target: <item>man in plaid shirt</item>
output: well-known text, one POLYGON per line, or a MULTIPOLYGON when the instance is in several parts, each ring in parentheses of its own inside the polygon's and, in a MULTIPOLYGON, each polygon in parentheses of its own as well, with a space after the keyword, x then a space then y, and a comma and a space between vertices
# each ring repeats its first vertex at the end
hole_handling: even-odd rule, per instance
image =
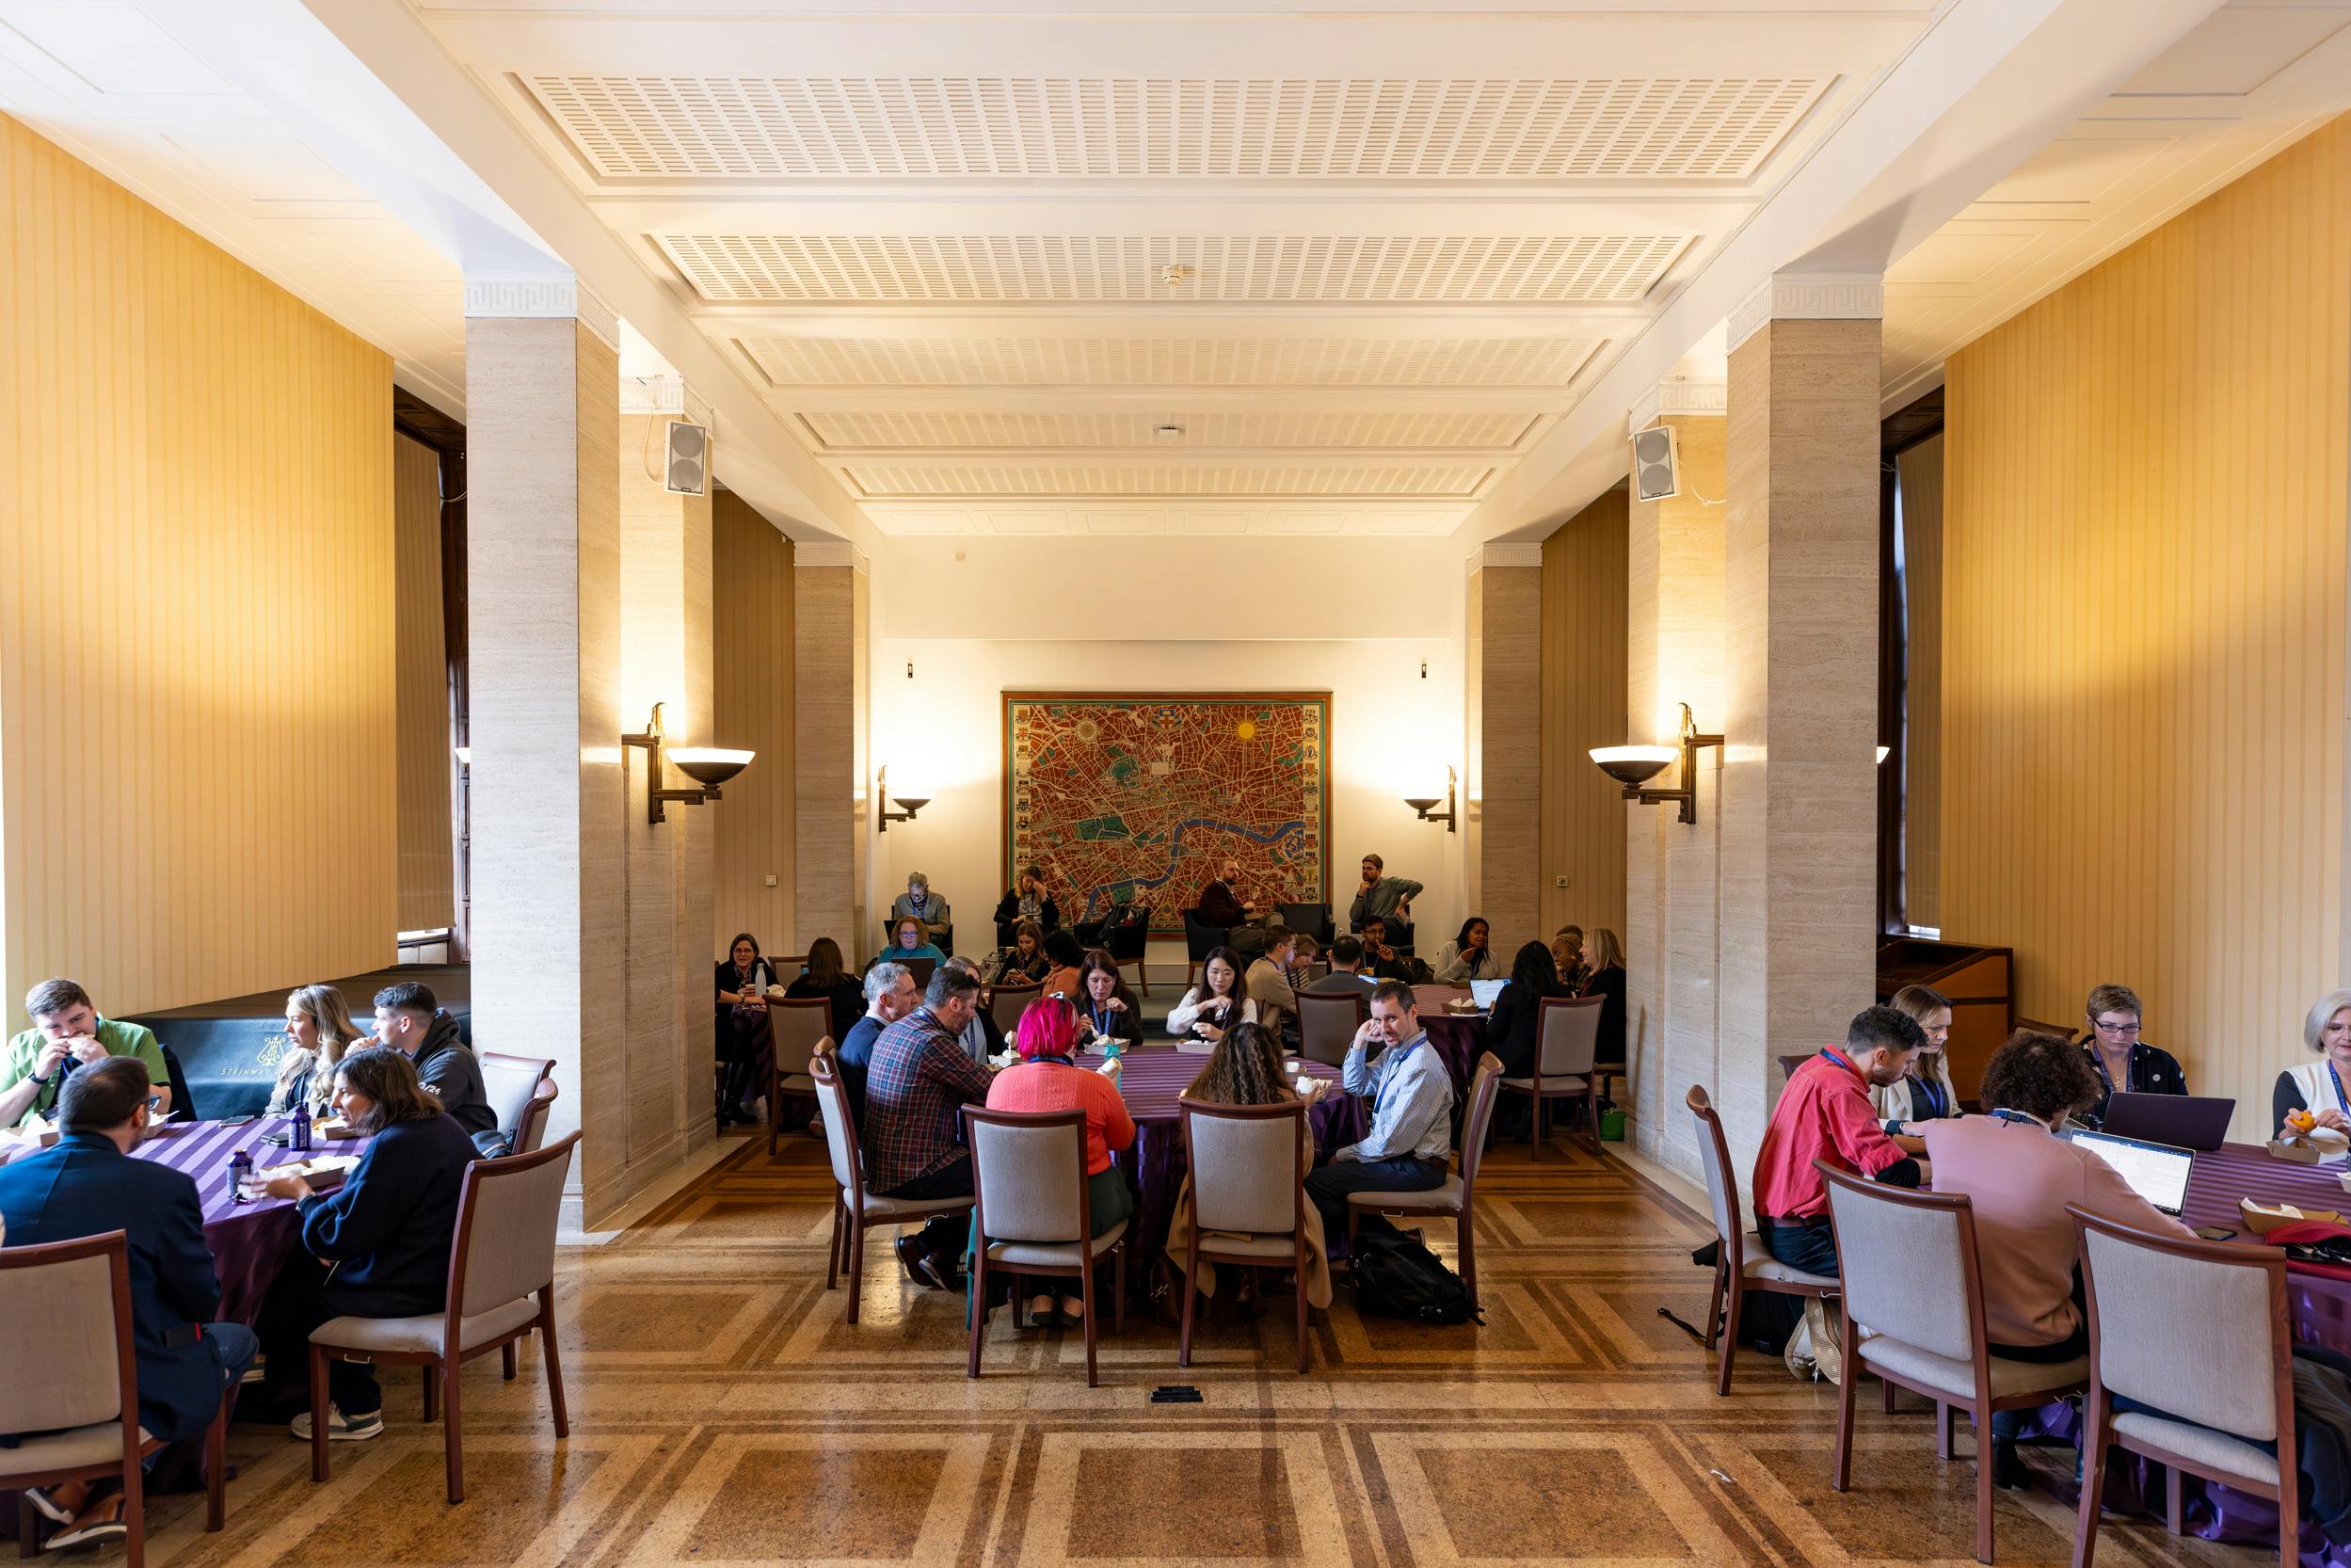
MULTIPOLYGON (((958 1136, 959 1109, 966 1103, 985 1104, 990 1080, 988 1070, 965 1051, 959 1038, 979 1006, 980 982, 959 968, 942 964, 933 973, 922 1006, 884 1029, 874 1044, 867 1074, 862 1144, 869 1179, 879 1195, 911 1200, 971 1195, 975 1190, 970 1157, 958 1136)), ((968 1239, 968 1214, 955 1212, 933 1217, 917 1235, 901 1235, 894 1244, 902 1266, 913 1280, 941 1288, 961 1288, 960 1268, 968 1239)))

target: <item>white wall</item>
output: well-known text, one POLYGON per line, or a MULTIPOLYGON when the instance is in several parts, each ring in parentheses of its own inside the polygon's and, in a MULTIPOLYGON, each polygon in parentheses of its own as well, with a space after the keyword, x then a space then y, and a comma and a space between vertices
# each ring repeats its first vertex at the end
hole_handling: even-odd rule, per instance
MULTIPOLYGON (((897 539, 875 568, 872 758, 889 768, 892 793, 929 793, 920 819, 875 837, 870 859, 873 907, 884 908, 912 870, 923 871, 954 905, 960 949, 982 952, 993 938, 985 921, 1003 888, 1002 691, 1329 691, 1332 695, 1330 866, 1333 902, 1342 921, 1363 852, 1381 852, 1393 871, 1428 884, 1416 912, 1430 952, 1462 919, 1465 867, 1460 836, 1417 820, 1401 799, 1419 779, 1463 763, 1463 563, 1447 541, 1415 539, 897 539)), ((1154 948, 1154 966, 1182 963, 1179 940, 1154 948)))

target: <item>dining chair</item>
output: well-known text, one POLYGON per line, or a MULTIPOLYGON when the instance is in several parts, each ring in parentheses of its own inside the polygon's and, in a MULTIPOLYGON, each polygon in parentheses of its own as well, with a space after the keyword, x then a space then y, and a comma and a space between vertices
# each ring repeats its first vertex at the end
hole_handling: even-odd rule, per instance
POLYGON ((994 987, 990 1002, 991 1016, 1008 1042, 1016 1034, 1020 1018, 1027 1006, 1043 995, 1044 983, 1040 981, 1019 984, 1000 984, 994 987))
MULTIPOLYGON (((0 1359, 7 1367, 7 1400, 0 1404, 0 1435, 15 1436, 15 1446, 0 1446, 0 1488, 17 1496, 20 1554, 31 1558, 40 1548, 46 1523, 23 1494, 28 1488, 119 1477, 122 1489, 129 1568, 144 1568, 144 1459, 167 1446, 140 1427, 126 1234, 119 1229, 84 1239, 0 1249, 0 1359)), ((203 1439, 207 1531, 220 1531, 225 1517, 225 1430, 236 1387, 226 1388, 203 1439)))
POLYGON ((1349 992, 1326 993, 1304 991, 1296 993, 1300 1008, 1301 1053, 1305 1059, 1326 1065, 1341 1065, 1367 1013, 1368 990, 1355 986, 1349 992))
POLYGON ((1230 935, 1229 929, 1204 924, 1195 919, 1195 910, 1187 909, 1180 912, 1183 918, 1188 965, 1186 987, 1190 988, 1197 983, 1199 972, 1208 953, 1217 947, 1226 945, 1230 935))
POLYGON ((335 1317, 310 1335, 312 1480, 329 1479, 328 1359, 334 1355, 362 1355, 376 1363, 423 1366, 425 1420, 434 1419, 437 1396, 444 1427, 447 1496, 452 1505, 463 1502, 461 1364, 498 1349, 506 1381, 518 1375, 517 1342, 537 1333, 557 1438, 568 1437, 568 1421, 560 1370, 553 1301, 555 1235, 569 1161, 583 1135, 576 1131, 539 1151, 468 1164, 460 1192, 443 1311, 400 1318, 335 1317))
MULTIPOLYGON (((1112 1258, 1115 1272, 1112 1299, 1119 1332, 1124 1328, 1126 1236, 1130 1223, 1123 1218, 1096 1237, 1093 1231, 1087 1164, 1086 1115, 1082 1111, 1016 1113, 966 1104, 962 1109, 975 1187, 968 1377, 979 1377, 988 1303, 988 1274, 993 1270, 1019 1274, 1077 1278, 1080 1281, 1088 1387, 1097 1386, 1096 1350, 1099 1316, 1094 1280, 1095 1265, 1105 1253, 1112 1258)), ((1016 1289, 1011 1304, 1016 1323, 1021 1308, 1016 1289)))
POLYGON ((1543 998, 1540 1011, 1537 1050, 1529 1076, 1502 1079, 1503 1091, 1530 1098, 1530 1139, 1538 1159, 1548 1134, 1547 1107, 1551 1099, 1574 1099, 1581 1101, 1592 1150, 1598 1152, 1598 1129, 1593 1078, 1600 1017, 1605 1000, 1598 997, 1564 998, 1543 998))
POLYGON ((1864 1372, 1924 1396, 1936 1405, 1937 1458, 1953 1458, 1953 1413, 1967 1411, 1976 1433, 1976 1558, 1993 1563, 1993 1489, 1991 1420, 1996 1412, 2038 1407, 2082 1389, 2088 1370, 2087 1356, 2060 1363, 2027 1362, 1990 1353, 1973 1206, 1966 1194, 1918 1192, 1881 1184, 1815 1160, 1826 1184, 1840 1268, 1844 1374, 1840 1379, 1831 1487, 1841 1494, 1848 1489, 1857 1383, 1864 1372))
POLYGON ((1137 907, 1135 919, 1104 933, 1104 947, 1122 974, 1129 965, 1135 968, 1137 984, 1142 996, 1147 999, 1150 995, 1147 974, 1146 953, 1154 910, 1149 905, 1137 907))
POLYGON ((506 1135, 510 1153, 534 1153, 541 1144, 549 1111, 559 1091, 553 1076, 556 1060, 486 1051, 479 1054, 486 1096, 493 1109, 500 1130, 506 1135))
POLYGON ((1307 1106, 1302 1099, 1261 1105, 1218 1104, 1182 1096, 1178 1104, 1188 1170, 1191 1173, 1193 1217, 1182 1259, 1183 1291, 1178 1366, 1190 1368, 1199 1267, 1203 1263, 1295 1271, 1297 1372, 1309 1370, 1307 1202, 1303 1186, 1310 1165, 1307 1106))
POLYGON ((1349 1193, 1348 1225, 1351 1253, 1358 1216, 1370 1213, 1454 1217, 1457 1226, 1457 1250, 1463 1282, 1474 1308, 1479 1307, 1475 1243, 1475 1188, 1498 1094, 1502 1064, 1490 1051, 1479 1056, 1467 1090, 1468 1109, 1462 1125, 1461 1145, 1454 1151, 1454 1169, 1438 1188, 1419 1191, 1367 1191, 1349 1193))
POLYGON ((2168 1478, 2167 1523, 2174 1535, 2183 1533, 2183 1473, 2271 1500, 2279 1511, 2279 1561, 2289 1568, 2300 1561, 2300 1476, 2295 1460, 2296 1429, 2286 1258, 2279 1248, 2152 1236, 2069 1204, 2076 1231, 2088 1326, 2088 1390, 2083 1423, 2083 1482, 2072 1568, 2091 1568, 2110 1445, 2165 1465, 2168 1478), (2132 1400, 2135 1409, 2118 1412, 2117 1399, 2132 1400))
POLYGON ((824 997, 775 1000, 768 1003, 771 1031, 771 1068, 766 1094, 766 1117, 769 1158, 776 1155, 781 1122, 781 1107, 784 1095, 811 1095, 814 1088, 809 1064, 822 1052, 831 1048, 831 1002, 824 997))
POLYGON ((825 1130, 824 1138, 836 1190, 826 1288, 835 1288, 841 1273, 846 1271, 849 1289, 846 1322, 856 1325, 860 1307, 866 1230, 872 1225, 920 1223, 935 1215, 970 1208, 974 1200, 968 1196, 929 1199, 887 1198, 866 1192, 856 1125, 832 1053, 825 1050, 810 1064, 810 1078, 825 1130))
POLYGON ((1759 1232, 1749 1229, 1739 1201, 1737 1181, 1720 1122, 1703 1087, 1692 1084, 1685 1100, 1699 1125, 1697 1137, 1718 1244, 1717 1260, 1705 1344, 1719 1352, 1718 1396, 1728 1396, 1744 1298, 1750 1292, 1834 1298, 1841 1287, 1836 1276, 1810 1273, 1779 1261, 1767 1252, 1759 1232))

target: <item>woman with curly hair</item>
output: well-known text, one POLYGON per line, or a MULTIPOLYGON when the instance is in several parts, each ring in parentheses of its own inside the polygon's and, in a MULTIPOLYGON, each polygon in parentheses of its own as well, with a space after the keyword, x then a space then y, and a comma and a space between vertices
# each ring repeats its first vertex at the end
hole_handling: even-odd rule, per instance
MULTIPOLYGON (((2093 1104, 2105 1087, 2083 1050, 2054 1036, 2020 1030, 1994 1054, 1982 1078, 1981 1094, 1988 1116, 1927 1121, 1921 1128, 1937 1193, 1965 1193, 1973 1203, 1990 1352, 1997 1358, 2059 1364, 2087 1353, 2087 1331, 2075 1281, 2076 1240, 2069 1204, 2155 1235, 2186 1240, 2193 1232, 2137 1195, 2112 1166, 2090 1148, 2054 1135, 2066 1117, 2093 1104)), ((1999 1413, 1992 1419, 1994 1480, 2005 1488, 2024 1485, 2028 1478, 2015 1448, 2023 1413, 1999 1413)))
MULTIPOLYGON (((1201 1070, 1185 1092, 1185 1097, 1212 1104, 1262 1105, 1303 1100, 1311 1108, 1332 1085, 1319 1080, 1313 1090, 1303 1096, 1290 1086, 1278 1046, 1270 1032, 1246 1021, 1222 1032, 1201 1070)), ((1330 1269, 1320 1214, 1310 1202, 1305 1208, 1308 1269, 1303 1286, 1310 1305, 1327 1308, 1333 1300, 1330 1269)), ((1192 1225, 1193 1207, 1191 1176, 1186 1176, 1173 1204, 1165 1252, 1179 1275, 1192 1225)), ((1195 1283, 1203 1294, 1214 1297, 1216 1287, 1214 1266, 1203 1261, 1195 1283)), ((1303 1129, 1308 1166, 1313 1160, 1311 1122, 1303 1129)))

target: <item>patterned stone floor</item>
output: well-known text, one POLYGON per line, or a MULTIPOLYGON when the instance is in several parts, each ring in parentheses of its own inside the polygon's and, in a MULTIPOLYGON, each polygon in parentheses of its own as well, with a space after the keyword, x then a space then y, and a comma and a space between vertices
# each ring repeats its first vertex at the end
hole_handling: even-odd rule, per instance
MULTIPOLYGON (((1254 1322, 1227 1304, 1208 1319, 1189 1373, 1175 1368, 1175 1332, 1136 1317, 1102 1348, 1102 1387, 1086 1389, 1079 1335, 994 1322, 981 1381, 964 1378, 960 1301, 904 1284, 885 1243, 870 1247, 863 1323, 844 1323, 845 1292, 823 1288, 829 1195, 819 1146, 795 1137, 773 1163, 752 1143, 607 1246, 566 1251, 560 1312, 573 1434, 555 1443, 535 1352, 510 1385, 488 1356, 466 1374, 470 1501, 454 1511, 442 1499, 440 1432, 422 1423, 414 1373, 390 1373, 387 1436, 336 1448, 332 1481, 311 1484, 305 1448, 260 1427, 237 1430, 227 1531, 202 1534, 200 1497, 157 1499, 151 1560, 168 1568, 632 1567, 677 1563, 1149 1568, 1195 1563, 1438 1568, 1501 1562, 1902 1565, 1972 1562, 1974 1464, 1935 1461, 1927 1414, 1881 1415, 1865 1388, 1852 1492, 1828 1488, 1834 1389, 1796 1384, 1774 1360, 1745 1356, 1731 1399, 1715 1398, 1707 1357, 1656 1310, 1697 1320, 1706 1279, 1687 1259, 1705 1233, 1698 1216, 1627 1167, 1555 1141, 1539 1161, 1507 1144, 1486 1162, 1479 1245, 1491 1316, 1483 1328, 1418 1329, 1337 1308, 1312 1320, 1312 1373, 1297 1376, 1287 1297, 1254 1322), (1177 1381, 1201 1388, 1201 1405, 1151 1406, 1149 1390, 1177 1381)), ((2000 1497, 1996 1537, 2003 1564, 2064 1562, 2072 1523, 2055 1483, 2071 1452, 2032 1452, 2045 1484, 2000 1497)), ((2140 1520, 2102 1533, 2102 1562, 2258 1562, 2275 1554, 2174 1540, 2140 1520)))

